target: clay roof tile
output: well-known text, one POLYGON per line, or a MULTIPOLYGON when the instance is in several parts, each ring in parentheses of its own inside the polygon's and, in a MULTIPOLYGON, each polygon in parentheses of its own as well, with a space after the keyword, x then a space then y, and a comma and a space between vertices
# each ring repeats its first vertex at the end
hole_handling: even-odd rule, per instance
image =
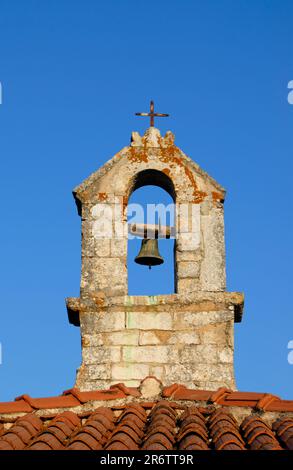
POLYGON ((141 395, 141 394, 137 388, 133 387, 128 387, 126 386, 122 383, 117 383, 117 384, 110 386, 110 390, 119 390, 123 392, 126 396, 131 395, 129 396, 140 397, 141 395))
POLYGON ((179 447, 180 450, 209 450, 209 448, 206 442, 201 438, 197 435, 190 435, 190 434, 180 440, 179 447))
POLYGON ((225 387, 222 387, 220 388, 214 392, 213 391, 207 401, 211 402, 212 403, 216 403, 220 400, 224 398, 225 398, 232 393, 232 390, 229 389, 225 387))
POLYGON ((166 450, 171 450, 172 448, 172 441, 170 441, 168 437, 164 433, 158 432, 159 433, 152 434, 144 443, 142 447, 143 450, 155 450, 154 445, 156 444, 160 444, 166 450))
POLYGON ((163 388, 162 393, 162 397, 167 398, 169 398, 173 397, 174 392, 178 390, 179 389, 186 389, 187 387, 183 385, 179 384, 176 383, 169 386, 163 388))
POLYGON ((255 407, 258 410, 266 410, 268 406, 276 402, 280 401, 280 398, 271 394, 263 394, 265 395, 261 398, 260 398, 255 407))
POLYGON ((20 400, 12 402, 4 402, 0 403, 0 412, 1 414, 12 413, 21 413, 19 412, 29 413, 33 411, 32 407, 25 401, 25 400, 21 399, 20 400))
POLYGON ((15 399, 16 402, 20 401, 20 402, 24 401, 30 405, 31 409, 43 409, 58 408, 62 408, 73 407, 79 405, 79 402, 72 396, 62 396, 46 398, 32 398, 28 395, 23 395, 15 399))

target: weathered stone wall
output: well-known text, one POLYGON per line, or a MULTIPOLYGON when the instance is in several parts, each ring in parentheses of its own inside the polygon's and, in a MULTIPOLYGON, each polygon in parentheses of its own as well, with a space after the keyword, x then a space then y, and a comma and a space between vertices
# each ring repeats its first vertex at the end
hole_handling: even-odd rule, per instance
POLYGON ((99 298, 100 307, 95 308, 93 303, 80 309, 80 321, 82 340, 82 364, 78 372, 76 386, 83 390, 108 387, 120 381, 130 386, 137 386, 143 377, 154 375, 167 385, 175 382, 186 384, 190 387, 214 390, 221 386, 235 388, 233 364, 233 349, 235 304, 243 302, 239 294, 227 295, 223 294, 216 295, 207 294, 203 297, 179 298, 175 296, 139 297, 133 296, 112 299, 108 298, 106 304, 99 298))
POLYGON ((204 291, 224 291, 226 283, 225 274, 225 252, 223 210, 224 190, 177 147, 174 144, 174 135, 168 132, 164 139, 156 128, 150 128, 142 138, 135 133, 131 146, 125 148, 103 167, 75 190, 75 196, 81 209, 82 221, 82 262, 81 295, 86 297, 89 293, 102 291, 109 295, 128 295, 127 268, 127 203, 133 190, 144 184, 140 180, 142 174, 149 170, 156 173, 154 184, 159 184, 171 194, 176 204, 176 217, 175 281, 177 293, 204 291), (108 232, 108 236, 99 237, 101 228, 108 232))
POLYGON ((123 149, 101 168, 75 189, 74 193, 82 220, 82 265, 80 299, 68 299, 68 310, 72 323, 81 327, 82 347, 82 364, 78 372, 76 386, 83 390, 107 387, 113 383, 122 382, 128 385, 137 385, 145 376, 154 375, 166 385, 177 382, 196 388, 216 389, 220 386, 235 388, 233 364, 233 327, 236 311, 243 302, 243 298, 226 292, 224 225, 223 205, 225 192, 221 186, 202 170, 174 144, 174 136, 169 131, 163 139, 157 129, 149 128, 143 137, 133 132, 131 145, 123 149), (147 297, 128 297, 127 262, 127 243, 128 239, 127 206, 131 192, 145 184, 157 184, 169 192, 176 204, 175 274, 176 294, 169 296, 147 297))

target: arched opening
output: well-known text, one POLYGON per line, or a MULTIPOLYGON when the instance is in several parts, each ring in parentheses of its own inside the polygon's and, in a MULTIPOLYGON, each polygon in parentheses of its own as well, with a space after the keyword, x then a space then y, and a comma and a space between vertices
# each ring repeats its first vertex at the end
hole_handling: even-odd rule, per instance
MULTIPOLYGON (((132 193, 128 202, 128 222, 131 224, 141 224, 164 227, 166 226, 175 227, 175 193, 173 184, 169 177, 163 173, 155 170, 146 170, 136 175, 132 189, 132 193)), ((128 275, 128 295, 147 295, 170 294, 175 292, 174 260, 175 240, 172 234, 169 239, 159 237, 158 242, 159 253, 164 260, 163 264, 150 268, 145 265, 140 265, 135 262, 135 258, 140 251, 143 238, 128 234, 128 257, 127 261, 128 275)))

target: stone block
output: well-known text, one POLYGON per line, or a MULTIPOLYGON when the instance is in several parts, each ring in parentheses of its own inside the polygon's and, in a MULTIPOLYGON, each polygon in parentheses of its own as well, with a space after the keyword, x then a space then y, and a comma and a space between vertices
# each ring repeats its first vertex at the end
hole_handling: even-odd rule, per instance
POLYGON ((94 245, 95 255, 96 255, 100 257, 109 257, 110 255, 110 239, 98 238, 96 239, 94 239, 94 245))
POLYGON ((219 361, 222 363, 228 363, 233 364, 234 356, 234 352, 232 348, 230 347, 225 347, 227 348, 220 349, 218 353, 219 361))
POLYGON ((184 261, 189 261, 198 262, 201 260, 202 256, 202 251, 199 249, 195 250, 189 251, 183 250, 185 251, 177 251, 176 254, 176 260, 177 262, 184 261))
POLYGON ((87 367, 87 371, 88 379, 93 380, 98 380, 96 379, 102 380, 106 380, 111 378, 111 365, 109 364, 93 364, 95 365, 90 365, 87 367))
POLYGON ((229 332, 227 332, 227 323, 225 322, 221 322, 223 323, 219 323, 209 324, 200 328, 198 331, 201 339, 202 344, 216 344, 221 345, 228 344, 228 340, 229 332))
POLYGON ((185 344, 183 345, 199 344, 200 342, 200 338, 198 333, 194 330, 195 331, 184 331, 173 333, 168 340, 168 344, 185 344))
POLYGON ((196 364, 190 365, 192 372, 193 381, 208 382, 206 381, 213 382, 220 382, 227 383, 234 382, 234 371, 232 365, 231 367, 226 364, 213 364, 200 363, 196 364))
POLYGON ((126 312, 126 322, 127 328, 135 329, 148 330, 153 330, 157 329, 162 330, 171 330, 173 326, 172 314, 168 312, 126 312))
POLYGON ((179 352, 179 357, 180 363, 203 363, 208 365, 211 364, 217 364, 218 362, 217 345, 185 345, 179 352))
POLYGON ((178 278, 198 278, 200 273, 200 265, 198 262, 186 261, 179 261, 181 262, 177 262, 177 274, 178 278))
POLYGON ((149 375, 149 365, 145 364, 124 363, 124 364, 121 363, 117 364, 112 364, 112 380, 116 380, 120 381, 132 380, 134 379, 141 380, 149 375))
POLYGON ((97 380, 99 379, 94 380, 80 381, 78 377, 77 376, 76 387, 81 391, 91 391, 102 390, 106 390, 110 387, 111 383, 110 380, 97 380))
POLYGON ((99 332, 108 331, 123 330, 125 327, 125 312, 113 312, 103 311, 92 314, 95 316, 94 323, 95 331, 101 331, 99 332))
POLYGON ((178 251, 192 251, 197 250, 200 246, 200 233, 198 232, 196 233, 179 233, 178 235, 177 242, 176 246, 178 251))
POLYGON ((225 256, 224 231, 224 226, 223 213, 221 209, 215 208, 207 215, 201 217, 203 243, 204 249, 204 254, 201 265, 201 277, 200 277, 202 289, 208 291, 224 291, 226 287, 225 256))
POLYGON ((191 368, 187 365, 177 364, 168 364, 166 365, 165 366, 165 373, 167 381, 167 385, 170 384, 177 383, 186 384, 186 382, 192 382, 193 380, 193 376, 191 368))
MULTIPOLYGON (((197 204, 184 203, 176 204, 176 219, 177 239, 180 239, 182 237, 186 238, 187 244, 187 249, 193 249, 200 244, 200 239, 200 206, 197 204), (189 245, 190 241, 192 243, 189 245)), ((181 251, 181 247, 179 244, 179 248, 181 251)), ((185 249, 186 244, 182 249, 185 249)))
POLYGON ((102 290, 106 288, 112 287, 115 285, 125 285, 127 278, 127 271, 125 263, 121 258, 97 258, 95 261, 94 269, 92 272, 92 281, 96 289, 102 290))
POLYGON ((122 349, 122 360, 126 362, 149 363, 158 363, 156 364, 164 363, 168 363, 171 358, 171 352, 170 347, 159 345, 154 346, 142 346, 138 347, 130 346, 124 346, 122 349))
POLYGON ((98 256, 99 257, 109 257, 110 255, 110 239, 103 238, 99 238, 95 239, 94 237, 83 237, 82 240, 82 258, 86 257, 93 258, 98 256))
MULTIPOLYGON (((138 388, 140 385, 140 380, 126 380, 122 383, 128 387, 133 387, 138 388)), ((108 384, 108 389, 109 387, 110 386, 115 385, 117 384, 117 380, 115 381, 113 380, 108 384)))
POLYGON ((82 258, 86 256, 89 257, 93 257, 95 254, 95 241, 93 237, 89 236, 82 236, 82 249, 81 247, 82 258))
POLYGON ((105 333, 105 341, 107 344, 118 345, 138 345, 139 333, 139 332, 134 330, 130 330, 130 331, 125 329, 124 331, 113 332, 105 333))
POLYGON ((203 382, 202 384, 202 388, 206 390, 217 390, 222 387, 224 387, 228 388, 232 390, 236 390, 235 382, 234 381, 232 377, 231 380, 227 381, 228 382, 222 381, 223 382, 215 381, 211 381, 203 382))
POLYGON ((119 362, 121 354, 120 347, 116 346, 107 346, 109 347, 103 346, 105 347, 91 347, 83 348, 82 352, 83 360, 83 364, 97 364, 113 362, 119 362))
POLYGON ((99 333, 100 334, 84 334, 82 337, 82 347, 91 347, 101 346, 104 344, 103 335, 99 333))
POLYGON ((127 238, 123 239, 115 238, 111 240, 111 256, 114 257, 126 257, 127 251, 127 238))
POLYGON ((233 313, 227 310, 228 311, 219 311, 197 312, 189 312, 175 313, 174 318, 174 329, 178 330, 179 329, 183 329, 196 328, 216 323, 226 322, 233 319, 233 313))
POLYGON ((196 278, 178 278, 177 276, 177 292, 180 294, 185 294, 189 292, 196 292, 200 290, 200 284, 198 279, 196 278))
POLYGON ((163 384, 164 382, 165 374, 165 370, 164 366, 151 366, 150 369, 150 375, 153 376, 162 381, 163 384))
POLYGON ((142 345, 153 345, 160 344, 161 342, 158 336, 157 336, 155 332, 149 331, 141 331, 139 335, 139 344, 142 345))

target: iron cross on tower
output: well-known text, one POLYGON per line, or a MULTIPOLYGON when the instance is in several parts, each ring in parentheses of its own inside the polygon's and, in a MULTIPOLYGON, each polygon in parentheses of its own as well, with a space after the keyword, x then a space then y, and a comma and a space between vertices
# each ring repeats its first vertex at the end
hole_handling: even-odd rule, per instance
POLYGON ((152 100, 150 103, 150 112, 148 113, 135 113, 135 115, 140 116, 146 117, 149 116, 150 118, 150 127, 154 127, 154 118, 157 117, 168 117, 169 115, 170 114, 155 113, 154 110, 154 103, 152 100))

